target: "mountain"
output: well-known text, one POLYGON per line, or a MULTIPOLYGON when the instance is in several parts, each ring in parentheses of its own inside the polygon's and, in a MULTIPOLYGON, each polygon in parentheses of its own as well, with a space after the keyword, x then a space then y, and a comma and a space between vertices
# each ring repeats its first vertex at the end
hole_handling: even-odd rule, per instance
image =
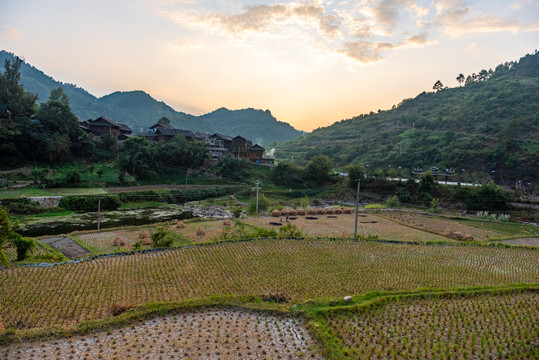
POLYGON ((209 113, 201 116, 198 118, 205 120, 221 133, 230 134, 239 134, 255 143, 262 144, 275 143, 293 139, 302 134, 296 130, 289 124, 284 122, 280 122, 273 116, 269 110, 259 110, 250 108, 241 110, 229 110, 225 108, 221 108, 209 113))
POLYGON ((415 167, 429 168, 434 165, 442 169, 450 168, 470 174, 477 173, 487 173, 502 182, 521 180, 536 182, 539 171, 539 108, 538 104, 539 76, 539 55, 536 51, 533 55, 526 55, 517 62, 509 62, 499 65, 494 72, 485 70, 468 77, 465 87, 445 88, 436 92, 422 93, 413 99, 405 99, 391 110, 372 113, 341 121, 325 128, 318 129, 307 135, 278 145, 275 154, 277 158, 289 159, 293 156, 295 162, 306 163, 313 155, 324 154, 332 158, 338 167, 357 162, 367 164, 372 168, 396 168, 411 169, 415 167))
MULTIPOLYGON (((57 81, 40 70, 25 62, 21 66, 21 81, 26 91, 38 94, 38 103, 42 103, 47 101, 51 90, 61 86, 69 99, 72 111, 82 120, 104 116, 118 122, 127 124, 137 133, 141 131, 145 132, 162 117, 168 117, 171 121, 171 125, 177 128, 208 133, 218 132, 232 136, 240 135, 261 145, 285 141, 301 136, 303 132, 295 129, 289 124, 277 121, 269 111, 251 109, 233 110, 222 108, 210 113, 200 116, 196 116, 175 110, 165 103, 155 99, 143 91, 117 92, 98 98, 83 89, 72 84, 57 81)), ((15 55, 6 51, 0 51, 0 63, 2 64, 7 60, 13 60, 15 55)))

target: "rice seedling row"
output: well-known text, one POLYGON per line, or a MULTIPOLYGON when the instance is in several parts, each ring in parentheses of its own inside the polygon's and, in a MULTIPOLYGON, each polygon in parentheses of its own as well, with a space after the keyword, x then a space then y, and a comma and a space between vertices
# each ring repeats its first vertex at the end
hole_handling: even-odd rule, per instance
POLYGON ((536 356, 539 343, 539 291, 531 291, 522 293, 490 294, 459 296, 444 298, 431 297, 423 299, 413 298, 400 298, 385 305, 363 309, 357 312, 334 315, 328 319, 328 324, 337 338, 342 340, 344 351, 350 358, 359 359, 482 359, 528 358, 536 356))
POLYGON ((324 297, 334 297, 376 290, 410 290, 427 287, 443 288, 524 283, 539 283, 539 255, 535 250, 460 246, 435 246, 366 242, 311 240, 286 240, 282 239, 220 244, 102 259, 47 268, 9 268, 0 271, 0 315, 4 328, 28 329, 55 326, 70 328, 86 320, 110 317, 118 304, 142 305, 151 302, 168 302, 228 295, 281 296, 289 303, 324 297))
POLYGON ((182 358, 211 358, 230 359, 253 358, 263 359, 290 358, 322 359, 315 351, 314 342, 306 330, 302 319, 262 312, 237 309, 203 309, 201 310, 147 319, 131 326, 107 332, 50 341, 11 345, 0 354, 0 359, 22 360, 27 359, 55 359, 59 358, 98 359, 182 358))

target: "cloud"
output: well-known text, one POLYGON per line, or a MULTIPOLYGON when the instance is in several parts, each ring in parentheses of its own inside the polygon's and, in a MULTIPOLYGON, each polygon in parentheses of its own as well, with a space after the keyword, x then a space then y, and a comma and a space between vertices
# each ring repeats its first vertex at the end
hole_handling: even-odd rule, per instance
MULTIPOLYGON (((347 4, 341 2, 337 5, 330 6, 330 2, 297 0, 288 2, 265 4, 245 7, 238 12, 230 13, 189 10, 167 12, 167 16, 181 25, 207 32, 209 31, 219 35, 228 34, 234 37, 234 41, 248 39, 250 44, 260 44, 269 39, 281 39, 281 43, 288 44, 292 47, 303 46, 327 53, 339 53, 360 62, 369 63, 381 60, 383 52, 400 47, 419 47, 431 44, 424 33, 402 40, 401 36, 394 33, 405 13, 415 18, 428 14, 429 10, 422 7, 414 0, 364 0, 347 4)), ((411 29, 398 33, 405 34, 414 31, 413 24, 411 29)))
POLYGON ((5 38, 15 40, 19 40, 20 38, 20 33, 18 29, 4 25, 4 26, 1 27, 0 34, 0 38, 5 38))
POLYGON ((379 42, 367 42, 362 40, 345 43, 345 49, 340 51, 342 53, 351 58, 359 61, 363 63, 371 63, 379 61, 383 59, 381 52, 401 48, 414 48, 423 47, 437 42, 435 41, 429 41, 427 32, 411 36, 402 41, 397 43, 379 42))
POLYGON ((339 24, 340 20, 338 16, 327 14, 323 6, 314 2, 309 3, 297 3, 281 4, 259 5, 248 7, 242 12, 238 14, 213 14, 208 18, 211 23, 219 25, 226 30, 232 33, 237 34, 247 31, 269 31, 278 25, 290 22, 310 21, 315 23, 322 34, 332 36, 336 36, 340 29, 339 24))
POLYGON ((506 18, 501 18, 492 14, 473 14, 471 8, 467 6, 462 0, 437 0, 432 3, 435 6, 437 15, 434 24, 440 27, 441 31, 445 34, 451 37, 457 37, 469 33, 481 33, 502 32, 507 31, 515 33, 525 30, 528 26, 525 26, 516 19, 506 18))

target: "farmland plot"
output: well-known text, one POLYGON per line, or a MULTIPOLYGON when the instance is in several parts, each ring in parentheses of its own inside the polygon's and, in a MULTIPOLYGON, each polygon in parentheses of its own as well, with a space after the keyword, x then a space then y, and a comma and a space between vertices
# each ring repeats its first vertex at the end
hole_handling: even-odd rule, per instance
POLYGON ((102 332, 95 334, 51 341, 11 345, 0 354, 0 359, 22 360, 27 359, 55 359, 59 358, 96 359, 184 358, 203 359, 229 359, 256 358, 261 359, 292 358, 321 359, 314 351, 314 342, 304 328, 303 320, 286 316, 272 315, 268 313, 235 309, 207 309, 144 320, 133 326, 115 330, 108 333, 102 332))
POLYGON ((341 314, 328 319, 329 324, 338 338, 342 339, 344 347, 352 358, 363 359, 496 359, 514 358, 522 359, 536 357, 539 344, 539 293, 535 291, 521 293, 472 295, 444 298, 433 297, 424 299, 406 298, 394 301, 382 306, 351 314, 341 314))
POLYGON ((280 293, 289 304, 322 297, 336 297, 376 290, 410 290, 427 287, 445 288, 539 282, 539 257, 536 250, 515 248, 514 249, 466 246, 436 246, 367 242, 308 240, 260 240, 256 241, 209 245, 152 253, 101 259, 79 263, 45 268, 11 268, 0 270, 0 317, 5 328, 27 329, 54 326, 70 328, 85 320, 108 318, 117 304, 128 302, 136 306, 152 302, 166 302, 205 298, 222 295, 243 296, 247 295, 260 296, 280 293))
MULTIPOLYGON (((160 225, 148 226, 136 228, 126 228, 106 230, 98 232, 95 231, 70 235, 74 238, 88 246, 95 253, 112 253, 119 249, 132 250, 135 243, 141 240, 141 233, 144 231, 149 239, 151 234, 157 230, 160 225), (114 243, 119 236, 126 244, 122 246, 115 246, 114 243)), ((184 245, 188 243, 199 243, 210 242, 220 234, 224 228, 222 220, 198 220, 196 221, 182 221, 183 226, 178 226, 176 221, 168 222, 168 228, 171 233, 179 235, 184 240, 175 242, 174 246, 184 245), (199 229, 203 229, 201 234, 199 229)), ((152 245, 146 245, 141 248, 150 248, 152 245)))
MULTIPOLYGON (((446 242, 451 240, 443 236, 438 235, 419 230, 413 229, 380 216, 369 213, 362 213, 358 219, 358 236, 363 237, 370 235, 377 236, 382 239, 409 241, 442 241, 446 242)), ((299 216, 291 222, 304 232, 307 236, 318 237, 328 237, 353 238, 355 225, 354 215, 346 214, 330 216, 324 215, 312 215, 318 219, 310 220, 303 216, 299 216)), ((268 217, 254 217, 245 220, 245 223, 261 227, 278 229, 271 225, 270 222, 274 222, 280 218, 268 217)))
POLYGON ((429 232, 454 238, 458 238, 458 233, 464 238, 479 240, 485 240, 491 238, 499 238, 505 236, 502 233, 488 229, 483 229, 461 223, 455 220, 447 219, 419 214, 411 212, 386 212, 382 215, 398 223, 404 224, 412 228, 427 231, 429 232))

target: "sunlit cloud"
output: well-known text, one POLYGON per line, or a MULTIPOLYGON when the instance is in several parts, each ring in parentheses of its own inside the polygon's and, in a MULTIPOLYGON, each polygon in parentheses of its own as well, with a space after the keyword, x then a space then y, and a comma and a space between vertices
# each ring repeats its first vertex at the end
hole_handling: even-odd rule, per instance
POLYGON ((5 38, 13 40, 19 40, 20 38, 20 33, 18 29, 12 27, 6 26, 2 26, 0 32, 0 38, 5 38))
POLYGON ((436 9, 437 16, 434 23, 438 26, 443 33, 451 37, 457 37, 469 33, 479 33, 508 32, 516 33, 529 28, 517 20, 512 18, 501 18, 492 14, 473 14, 471 8, 467 6, 462 0, 438 0, 433 3, 436 9))
POLYGON ((383 59, 382 52, 402 48, 420 48, 428 45, 438 43, 435 41, 429 41, 427 32, 415 35, 411 36, 400 42, 395 43, 381 42, 354 41, 345 43, 345 49, 340 51, 342 53, 351 58, 359 61, 363 63, 371 63, 380 61, 383 59))

